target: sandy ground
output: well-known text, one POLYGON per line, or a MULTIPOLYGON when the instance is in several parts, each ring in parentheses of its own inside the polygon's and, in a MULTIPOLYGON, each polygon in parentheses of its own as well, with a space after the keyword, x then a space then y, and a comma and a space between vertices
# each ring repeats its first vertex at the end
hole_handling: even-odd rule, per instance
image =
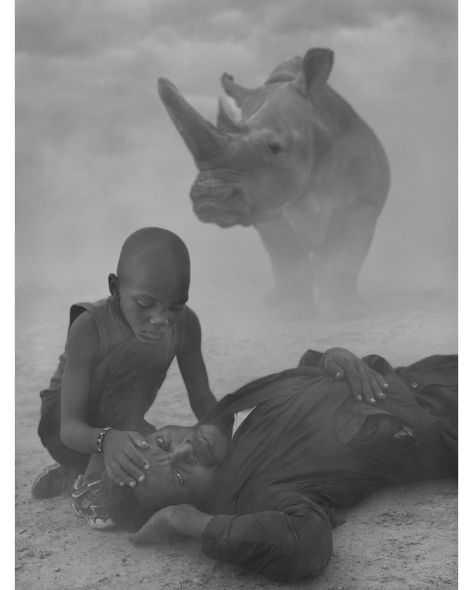
MULTIPOLYGON (((105 588, 115 590, 134 588, 230 590, 280 587, 262 578, 210 560, 201 554, 198 546, 190 544, 134 548, 123 532, 96 532, 74 517, 67 498, 34 502, 30 496, 31 481, 50 460, 35 435, 39 408, 38 391, 47 384, 64 341, 67 318, 67 303, 85 298, 85 294, 72 298, 60 292, 18 301, 17 346, 16 484, 17 488, 16 573, 18 590, 80 590, 105 588)), ((191 304, 198 313, 203 327, 204 351, 213 390, 219 398, 253 378, 294 365, 308 347, 322 349, 341 344, 360 355, 379 352, 396 365, 407 363, 429 354, 457 352, 456 293, 443 291, 384 292, 373 288, 365 296, 372 307, 372 315, 362 320, 330 324, 315 319, 309 322, 282 322, 262 305, 259 291, 241 295, 230 288, 222 299, 201 290, 194 294, 191 304)), ((326 571, 317 579, 288 588, 313 588, 319 590, 442 590, 456 587, 457 529, 457 490, 455 481, 441 481, 380 491, 346 514, 346 522, 334 530, 334 554, 326 571)), ((179 374, 174 364, 148 418, 157 424, 193 422, 179 374)))

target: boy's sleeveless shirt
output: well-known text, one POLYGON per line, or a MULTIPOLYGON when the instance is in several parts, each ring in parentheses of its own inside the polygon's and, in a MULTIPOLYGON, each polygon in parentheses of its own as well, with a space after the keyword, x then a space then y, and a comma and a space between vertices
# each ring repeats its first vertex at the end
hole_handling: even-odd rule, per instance
MULTIPOLYGON (((81 313, 88 312, 95 322, 99 339, 99 352, 91 377, 89 400, 93 405, 104 393, 104 389, 122 390, 136 387, 145 388, 150 406, 157 391, 166 377, 167 371, 181 344, 188 308, 186 307, 168 333, 155 343, 142 343, 135 336, 121 313, 118 297, 112 296, 93 303, 78 303, 71 306, 69 328, 81 313)), ((60 391, 65 361, 65 352, 59 358, 59 365, 51 381, 50 390, 60 391)))

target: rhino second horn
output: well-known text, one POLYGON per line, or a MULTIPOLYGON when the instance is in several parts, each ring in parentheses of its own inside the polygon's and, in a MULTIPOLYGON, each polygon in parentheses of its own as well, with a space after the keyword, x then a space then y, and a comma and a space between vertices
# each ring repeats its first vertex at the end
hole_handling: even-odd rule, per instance
POLYGON ((241 109, 237 106, 234 100, 224 95, 219 97, 219 108, 220 112, 224 114, 224 116, 236 126, 240 126, 242 123, 242 113, 241 109))
POLYGON ((218 127, 229 131, 240 132, 244 131, 248 128, 243 122, 241 112, 233 100, 229 99, 225 96, 221 96, 218 101, 218 127))

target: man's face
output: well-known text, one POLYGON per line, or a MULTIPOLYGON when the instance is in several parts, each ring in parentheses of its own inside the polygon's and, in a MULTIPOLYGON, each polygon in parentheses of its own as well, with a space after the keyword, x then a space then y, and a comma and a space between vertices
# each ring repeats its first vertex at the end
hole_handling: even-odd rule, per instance
POLYGON ((191 503, 197 505, 204 501, 211 490, 217 470, 225 459, 229 448, 229 439, 214 425, 198 425, 193 427, 167 426, 148 436, 149 449, 141 452, 150 464, 150 469, 146 473, 146 480, 139 484, 134 491, 137 499, 141 504, 158 509, 165 506, 183 503, 191 503))
POLYGON ((188 299, 188 276, 176 269, 174 272, 148 273, 138 268, 133 272, 128 274, 119 284, 119 290, 120 308, 125 318, 138 340, 152 344, 167 334, 177 320, 188 299))

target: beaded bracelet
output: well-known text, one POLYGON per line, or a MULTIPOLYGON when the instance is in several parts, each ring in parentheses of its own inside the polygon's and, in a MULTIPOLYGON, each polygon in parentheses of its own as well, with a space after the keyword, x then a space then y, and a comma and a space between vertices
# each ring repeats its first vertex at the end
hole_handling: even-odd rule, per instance
POLYGON ((103 428, 99 431, 96 441, 96 448, 98 453, 103 454, 103 442, 106 435, 111 429, 112 431, 112 427, 108 426, 103 428))

